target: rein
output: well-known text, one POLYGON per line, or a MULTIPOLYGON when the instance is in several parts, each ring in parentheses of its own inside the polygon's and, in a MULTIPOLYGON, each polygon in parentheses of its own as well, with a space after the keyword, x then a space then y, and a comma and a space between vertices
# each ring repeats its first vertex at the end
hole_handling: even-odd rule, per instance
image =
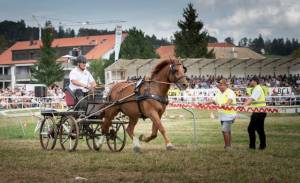
MULTIPOLYGON (((146 80, 146 79, 143 81, 148 82, 152 82, 156 83, 170 85, 175 83, 161 81, 153 80, 146 80)), ((137 81, 133 81, 135 82, 132 82, 128 84, 124 87, 119 90, 122 91, 130 86, 134 85, 138 82, 137 81)))

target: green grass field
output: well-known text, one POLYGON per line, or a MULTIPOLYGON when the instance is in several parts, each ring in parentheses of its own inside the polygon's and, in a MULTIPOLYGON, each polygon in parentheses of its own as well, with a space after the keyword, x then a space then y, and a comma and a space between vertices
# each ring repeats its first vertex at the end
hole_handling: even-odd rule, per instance
MULTIPOLYGON (((0 117, 0 182, 283 182, 300 182, 300 115, 270 114, 266 119, 266 128, 268 148, 264 151, 254 150, 248 150, 248 140, 247 127, 249 119, 238 119, 233 126, 233 148, 229 151, 223 150, 223 141, 218 120, 210 120, 210 111, 196 111, 196 139, 193 138, 193 125, 191 115, 184 110, 168 110, 163 122, 173 143, 176 147, 176 151, 169 152, 165 150, 161 136, 148 144, 142 143, 142 154, 133 153, 131 140, 127 141, 126 149, 119 153, 111 153, 106 146, 101 152, 89 151, 82 139, 76 152, 71 153, 62 151, 58 143, 54 151, 45 151, 41 149, 37 135, 33 133, 37 120, 30 117, 18 119, 24 124, 26 121, 25 136, 22 135, 21 127, 16 119, 0 117), (89 180, 74 180, 79 176, 89 180), (183 115, 183 118, 178 115, 183 115)), ((150 134, 151 122, 140 120, 136 128, 136 134, 150 134)))

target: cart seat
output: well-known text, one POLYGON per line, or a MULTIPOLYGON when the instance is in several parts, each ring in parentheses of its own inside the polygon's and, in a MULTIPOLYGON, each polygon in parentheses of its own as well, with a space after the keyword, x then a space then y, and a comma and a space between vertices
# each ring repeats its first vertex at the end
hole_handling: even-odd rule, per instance
POLYGON ((68 87, 66 87, 64 93, 65 91, 65 99, 67 106, 72 107, 70 106, 75 106, 77 103, 77 99, 73 91, 68 87))

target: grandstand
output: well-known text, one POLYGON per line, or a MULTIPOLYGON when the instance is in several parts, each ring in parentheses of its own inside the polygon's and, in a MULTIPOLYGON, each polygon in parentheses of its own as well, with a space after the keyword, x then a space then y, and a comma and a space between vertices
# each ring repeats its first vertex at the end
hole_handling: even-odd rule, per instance
MULTIPOLYGON (((241 77, 245 77, 249 75, 279 75, 300 74, 300 58, 264 58, 260 59, 242 58, 213 59, 202 58, 196 59, 181 59, 181 60, 188 70, 187 72, 187 76, 191 76, 208 75, 228 77, 232 76, 241 77)), ((115 82, 126 80, 129 78, 142 76, 149 75, 152 69, 161 59, 133 59, 131 60, 121 59, 116 62, 110 66, 105 69, 105 83, 108 84, 115 82)))

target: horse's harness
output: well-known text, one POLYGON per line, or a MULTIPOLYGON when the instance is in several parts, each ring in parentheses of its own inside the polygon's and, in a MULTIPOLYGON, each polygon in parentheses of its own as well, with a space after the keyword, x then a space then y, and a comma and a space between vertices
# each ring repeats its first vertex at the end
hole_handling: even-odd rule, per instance
MULTIPOLYGON (((142 118, 145 119, 147 118, 144 114, 142 110, 141 103, 141 101, 145 100, 150 99, 157 101, 164 105, 168 105, 169 102, 168 97, 169 96, 161 96, 153 94, 152 95, 150 91, 151 85, 150 87, 151 83, 165 84, 170 85, 173 83, 175 83, 178 87, 178 81, 179 81, 187 76, 183 75, 183 76, 177 78, 175 74, 176 74, 176 65, 181 65, 181 63, 175 64, 174 63, 170 65, 170 71, 169 69, 168 80, 170 76, 170 75, 174 77, 174 81, 172 82, 166 82, 151 80, 147 80, 145 77, 140 79, 136 82, 134 93, 135 93, 135 101, 137 102, 139 111, 141 115, 142 118), (141 89, 143 84, 147 84, 146 83, 148 84, 146 88, 144 89, 144 93, 141 93, 141 89)), ((186 71, 186 69, 183 65, 184 71, 185 73, 186 71)))

